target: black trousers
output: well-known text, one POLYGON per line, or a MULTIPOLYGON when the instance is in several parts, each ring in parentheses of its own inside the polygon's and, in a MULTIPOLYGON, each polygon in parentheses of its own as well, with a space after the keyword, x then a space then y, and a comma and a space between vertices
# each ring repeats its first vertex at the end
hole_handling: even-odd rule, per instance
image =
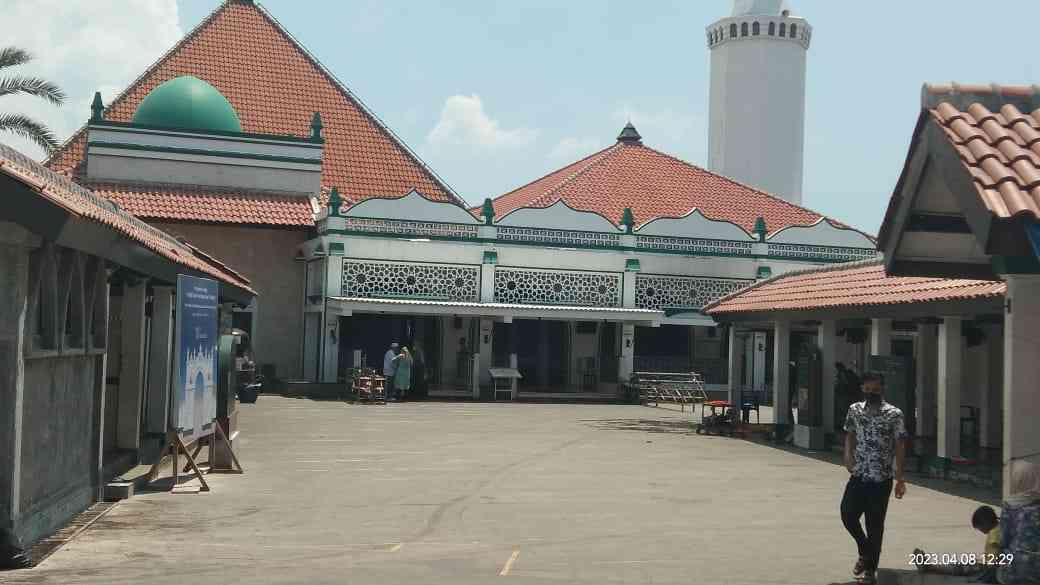
POLYGON ((848 481, 841 504, 841 516, 844 526, 856 542, 860 556, 864 561, 865 568, 869 571, 876 571, 879 564, 886 513, 893 484, 892 479, 882 482, 869 481, 852 476, 848 481), (865 533, 860 521, 860 517, 865 517, 865 533))

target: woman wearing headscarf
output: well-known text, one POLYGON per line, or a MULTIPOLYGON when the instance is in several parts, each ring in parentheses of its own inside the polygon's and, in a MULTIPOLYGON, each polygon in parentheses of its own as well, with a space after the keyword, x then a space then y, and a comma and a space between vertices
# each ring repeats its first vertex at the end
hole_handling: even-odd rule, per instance
POLYGON ((1000 522, 1002 551, 1008 555, 1009 564, 1005 565, 1002 583, 1009 585, 1027 585, 1040 584, 1040 465, 1024 459, 1011 460, 1009 495, 1004 503, 1000 522))
POLYGON ((401 353, 395 358, 396 368, 394 376, 394 388, 399 398, 407 394, 411 386, 411 376, 413 359, 408 347, 402 347, 401 353))

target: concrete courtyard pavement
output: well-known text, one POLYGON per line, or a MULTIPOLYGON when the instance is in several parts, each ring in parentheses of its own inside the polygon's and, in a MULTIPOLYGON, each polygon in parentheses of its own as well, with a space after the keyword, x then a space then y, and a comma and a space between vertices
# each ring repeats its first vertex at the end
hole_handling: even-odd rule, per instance
MULTIPOLYGON (((841 466, 800 454, 740 440, 693 435, 688 414, 639 406, 475 403, 405 403, 373 407, 263 395, 256 405, 242 405, 242 433, 236 447, 247 474, 209 476, 213 492, 196 494, 146 493, 123 503, 35 569, 0 573, 0 582, 24 584, 175 584, 207 582, 267 584, 366 584, 602 583, 811 584, 848 583, 855 550, 838 520, 838 504, 847 474, 841 466)), ((905 499, 891 502, 882 566, 906 571, 906 556, 916 545, 934 551, 973 552, 982 541, 967 525, 977 501, 911 485, 905 499)))

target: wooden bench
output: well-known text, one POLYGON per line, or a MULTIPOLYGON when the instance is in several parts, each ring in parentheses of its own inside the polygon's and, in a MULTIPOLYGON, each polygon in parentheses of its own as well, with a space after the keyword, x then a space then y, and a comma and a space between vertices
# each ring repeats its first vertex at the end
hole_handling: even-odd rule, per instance
POLYGON ((703 378, 697 372, 635 372, 632 376, 632 385, 636 387, 639 393, 639 400, 641 404, 648 405, 652 403, 656 406, 661 403, 672 403, 679 404, 684 412, 686 403, 691 405, 707 401, 703 378))

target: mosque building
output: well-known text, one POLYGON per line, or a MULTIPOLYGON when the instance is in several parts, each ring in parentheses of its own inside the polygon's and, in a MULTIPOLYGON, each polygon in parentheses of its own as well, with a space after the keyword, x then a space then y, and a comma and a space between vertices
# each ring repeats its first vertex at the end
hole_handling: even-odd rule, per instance
MULTIPOLYGON (((736 1, 732 16, 706 28, 711 55, 711 171, 654 149, 632 124, 625 125, 614 144, 473 208, 468 205, 330 71, 262 7, 248 0, 227 0, 120 95, 95 101, 89 121, 46 164, 160 229, 193 242, 239 270, 259 294, 253 304, 235 309, 235 325, 251 333, 257 358, 281 378, 331 382, 342 380, 351 366, 377 366, 391 341, 422 346, 432 391, 475 393, 488 384, 488 367, 514 364, 524 375, 521 392, 582 390, 613 397, 633 370, 697 370, 719 390, 727 383, 728 339, 700 309, 708 303, 763 278, 793 270, 876 256, 873 237, 801 206, 805 58, 812 30, 778 1, 736 1)), ((748 383, 760 387, 768 382, 766 339, 747 339, 748 383)))

